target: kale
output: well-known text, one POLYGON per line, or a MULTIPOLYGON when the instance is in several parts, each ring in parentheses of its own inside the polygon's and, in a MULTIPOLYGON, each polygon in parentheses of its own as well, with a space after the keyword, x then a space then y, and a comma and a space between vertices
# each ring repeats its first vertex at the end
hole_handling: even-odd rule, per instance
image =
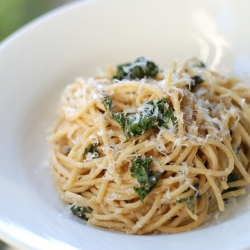
POLYGON ((201 199, 202 197, 202 195, 198 193, 196 194, 195 195, 196 200, 197 199, 201 199))
POLYGON ((123 130, 125 130, 125 126, 126 122, 124 115, 121 113, 112 113, 112 118, 121 126, 123 130))
POLYGON ((241 148, 239 147, 241 146, 237 146, 234 150, 235 154, 238 154, 241 148))
POLYGON ((154 106, 153 106, 148 103, 146 103, 150 105, 145 105, 141 111, 142 112, 136 113, 130 113, 123 117, 124 122, 124 131, 127 138, 128 139, 129 139, 133 136, 137 137, 143 134, 143 132, 147 129, 155 127, 158 125, 158 117, 155 113, 154 110, 154 106))
POLYGON ((153 62, 150 60, 143 57, 139 57, 132 63, 127 63, 120 65, 117 66, 117 74, 112 78, 115 79, 119 80, 128 79, 141 79, 145 77, 155 78, 159 70, 158 66, 153 62))
MULTIPOLYGON (((190 197, 177 200, 178 204, 179 203, 187 202, 189 210, 190 209, 193 213, 194 211, 195 202, 197 199, 201 199, 202 198, 202 194, 201 196, 197 191, 197 193, 190 197)), ((193 186, 198 190, 199 186, 199 183, 195 182, 193 186)))
MULTIPOLYGON (((199 192, 195 192, 197 193, 194 195, 194 198, 199 199, 203 198, 202 197, 201 193, 200 195, 199 192)), ((193 186, 196 187, 194 188, 198 190, 199 186, 199 183, 197 182, 195 182, 193 186)))
POLYGON ((205 68, 207 66, 201 61, 200 60, 198 65, 195 66, 201 68, 205 68))
POLYGON ((141 158, 135 158, 130 169, 131 173, 132 173, 132 177, 136 178, 138 182, 138 187, 134 187, 134 191, 139 195, 141 201, 144 202, 144 198, 155 188, 160 178, 161 174, 162 173, 157 173, 153 172, 153 170, 149 168, 149 166, 152 162, 152 158, 139 159, 141 158))
POLYGON ((200 60, 200 66, 198 67, 204 68, 207 66, 202 62, 200 60))
POLYGON ((227 182, 234 182, 238 180, 238 178, 237 174, 236 174, 233 172, 229 174, 227 180, 227 182))
POLYGON ((127 73, 125 71, 126 67, 128 67, 132 64, 130 63, 127 63, 119 65, 117 67, 117 74, 115 76, 114 75, 112 79, 115 79, 120 80, 124 79, 127 73))
POLYGON ((238 187, 231 187, 233 188, 229 188, 223 191, 222 194, 229 192, 238 190, 238 187))
POLYGON ((88 207, 84 207, 73 205, 70 209, 72 213, 81 219, 85 220, 86 221, 89 219, 86 217, 86 213, 90 213, 94 210, 92 208, 88 207))
POLYGON ((195 182, 193 186, 194 186, 194 188, 198 190, 199 187, 199 183, 197 182, 195 182))
POLYGON ((204 81, 200 75, 194 75, 196 76, 192 76, 191 79, 192 79, 191 86, 191 90, 192 90, 199 84, 203 83, 204 81))
POLYGON ((89 153, 93 154, 92 155, 93 160, 94 158, 98 158, 99 156, 99 151, 95 148, 100 144, 93 143, 95 144, 91 144, 86 148, 85 149, 85 150, 82 156, 85 157, 87 157, 85 156, 89 153))
POLYGON ((169 124, 170 120, 171 120, 174 126, 177 126, 177 120, 175 116, 174 115, 173 109, 172 109, 167 105, 165 104, 168 104, 168 100, 164 98, 160 100, 156 104, 159 110, 159 121, 158 126, 160 127, 164 127, 168 129, 169 128, 169 124))
MULTIPOLYGON (((227 182, 234 182, 238 180, 238 178, 237 174, 236 174, 233 172, 229 174, 227 178, 227 182)), ((223 191, 222 193, 226 193, 232 191, 238 190, 238 187, 233 187, 229 188, 223 191)))
POLYGON ((164 98, 158 101, 159 102, 150 101, 145 104, 138 109, 140 111, 137 113, 129 113, 125 115, 121 112, 115 113, 113 110, 113 105, 111 97, 106 95, 103 100, 104 107, 111 113, 113 119, 120 125, 124 132, 127 140, 134 136, 138 137, 143 134, 146 129, 153 128, 164 127, 168 129, 171 121, 174 126, 177 126, 177 120, 174 114, 173 110, 168 104, 168 100, 164 98))
POLYGON ((111 113, 113 109, 113 105, 112 101, 111 96, 107 95, 104 95, 104 98, 102 102, 106 110, 109 110, 111 113))
POLYGON ((187 202, 188 206, 188 207, 190 210, 190 211, 194 212, 195 200, 196 200, 195 197, 196 196, 192 196, 188 198, 185 198, 177 200, 178 204, 179 203, 187 202))

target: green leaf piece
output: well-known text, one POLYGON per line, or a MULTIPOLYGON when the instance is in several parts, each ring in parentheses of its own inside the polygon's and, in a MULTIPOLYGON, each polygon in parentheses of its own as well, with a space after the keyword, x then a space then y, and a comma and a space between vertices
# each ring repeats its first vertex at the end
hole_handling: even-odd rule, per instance
POLYGON ((190 210, 190 211, 194 212, 195 201, 195 197, 193 196, 192 196, 188 198, 185 198, 177 200, 178 204, 179 203, 187 202, 188 206, 188 207, 190 210))
POLYGON ((130 169, 131 173, 132 173, 132 177, 136 178, 138 182, 138 186, 134 187, 134 191, 139 195, 141 201, 144 202, 144 198, 155 188, 160 178, 161 174, 162 173, 157 173, 153 172, 153 170, 149 168, 149 166, 152 162, 152 158, 139 159, 141 158, 135 158, 130 169))
POLYGON ((227 182, 234 182, 238 180, 238 178, 237 174, 236 174, 233 172, 229 174, 227 180, 227 182))
POLYGON ((127 140, 131 139, 133 136, 137 137, 143 134, 147 129, 152 128, 156 128, 163 127, 169 129, 170 125, 177 127, 177 119, 174 115, 173 109, 169 106, 167 98, 164 98, 158 101, 150 101, 138 108, 138 113, 129 113, 125 115, 121 112, 113 113, 113 103, 111 97, 105 94, 103 101, 104 106, 106 110, 110 112, 113 119, 120 125, 124 132, 127 140))
POLYGON ((89 207, 84 207, 73 205, 70 209, 72 213, 81 219, 85 220, 86 221, 89 219, 86 217, 86 213, 92 213, 93 209, 89 207))
POLYGON ((198 85, 204 82, 203 77, 202 79, 201 75, 196 75, 191 77, 192 81, 191 86, 191 90, 192 90, 198 85))
POLYGON ((145 77, 154 78, 155 78, 159 70, 158 66, 153 62, 151 60, 147 59, 144 57, 139 57, 132 63, 128 63, 122 64, 117 66, 117 74, 112 78, 114 79, 121 80, 126 79, 130 80, 134 79, 139 80, 145 77))
POLYGON ((92 154, 92 159, 100 157, 99 156, 99 152, 96 147, 99 145, 97 144, 91 144, 86 148, 85 149, 85 150, 82 156, 85 157, 86 157, 87 154, 90 153, 92 154))

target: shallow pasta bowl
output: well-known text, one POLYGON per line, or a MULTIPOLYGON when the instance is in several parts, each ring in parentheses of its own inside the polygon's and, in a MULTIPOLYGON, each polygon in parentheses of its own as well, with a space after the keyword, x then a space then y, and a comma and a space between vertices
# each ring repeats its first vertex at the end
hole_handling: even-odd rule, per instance
POLYGON ((104 68, 107 63, 114 65, 119 63, 133 60, 138 56, 143 55, 153 59, 163 68, 170 66, 174 58, 184 58, 191 55, 197 56, 207 64, 212 70, 216 70, 223 74, 239 77, 245 81, 249 81, 250 63, 250 51, 249 47, 250 37, 245 27, 250 5, 247 1, 240 4, 232 1, 171 1, 129 0, 125 1, 102 0, 98 1, 79 1, 56 10, 29 24, 4 41, 0 46, 0 75, 1 91, 0 106, 1 124, 0 195, 1 199, 0 212, 0 238, 21 248, 40 249, 128 249, 151 249, 157 246, 157 249, 192 249, 196 248, 211 249, 246 249, 250 248, 249 229, 250 204, 247 198, 248 194, 240 199, 237 204, 229 206, 226 212, 218 218, 214 218, 200 228, 184 233, 173 235, 141 236, 131 236, 86 226, 86 225, 68 214, 62 201, 56 191, 48 162, 47 130, 55 120, 55 112, 62 89, 76 77, 83 76, 87 77, 95 75, 97 67, 104 68))

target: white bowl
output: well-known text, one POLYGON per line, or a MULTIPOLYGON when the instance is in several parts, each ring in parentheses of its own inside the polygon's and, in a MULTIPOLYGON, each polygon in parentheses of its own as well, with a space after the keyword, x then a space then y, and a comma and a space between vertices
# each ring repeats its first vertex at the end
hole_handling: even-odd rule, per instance
POLYGON ((62 89, 76 77, 81 76, 89 77, 95 74, 97 68, 104 68, 107 63, 114 65, 132 60, 141 55, 151 58, 163 68, 170 66, 174 58, 184 58, 190 55, 195 55, 205 62, 211 69, 217 70, 225 74, 236 76, 248 81, 250 69, 250 33, 245 25, 248 21, 250 2, 223 1, 147 0, 102 0, 98 1, 78 1, 51 12, 26 26, 0 44, 0 115, 1 119, 0 142, 0 196, 1 200, 0 211, 0 237, 7 242, 20 248, 47 249, 176 249, 250 249, 250 243, 250 211, 246 196, 240 199, 238 209, 231 207, 218 219, 194 231, 173 235, 145 236, 130 236, 87 226, 65 212, 65 205, 56 192, 50 168, 44 163, 49 160, 46 130, 55 119, 55 112, 62 89))

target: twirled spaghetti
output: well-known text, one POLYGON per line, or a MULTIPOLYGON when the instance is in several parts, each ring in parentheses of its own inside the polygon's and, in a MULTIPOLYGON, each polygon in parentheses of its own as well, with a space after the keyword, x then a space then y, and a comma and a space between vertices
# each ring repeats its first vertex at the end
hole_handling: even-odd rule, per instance
MULTIPOLYGON (((80 217, 87 219, 89 224, 132 234, 175 233, 186 231, 197 227, 203 222, 207 214, 216 209, 225 210, 225 199, 245 194, 244 187, 250 184, 249 166, 250 152, 250 111, 249 107, 250 92, 248 87, 236 79, 229 79, 210 71, 196 58, 191 58, 185 61, 175 61, 173 70, 154 72, 155 77, 151 76, 133 80, 127 72, 132 68, 128 65, 123 67, 123 73, 128 75, 122 79, 112 79, 118 72, 109 67, 109 74, 87 80, 77 79, 75 84, 67 86, 62 96, 62 101, 59 111, 59 120, 50 137, 53 170, 56 183, 65 201, 73 205, 73 212, 80 217)), ((139 71, 146 70, 139 60, 139 71)))

